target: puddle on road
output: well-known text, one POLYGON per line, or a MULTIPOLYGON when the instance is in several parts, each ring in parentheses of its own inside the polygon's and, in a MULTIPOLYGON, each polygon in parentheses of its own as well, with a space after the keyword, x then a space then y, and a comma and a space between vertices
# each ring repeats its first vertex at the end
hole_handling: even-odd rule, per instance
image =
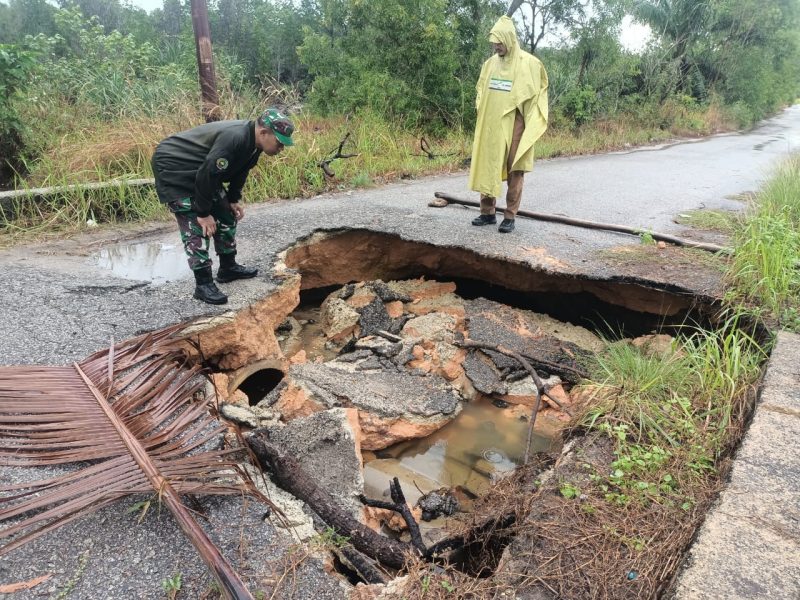
POLYGON ((186 278, 190 275, 183 249, 181 245, 158 242, 147 242, 138 244, 118 245, 103 249, 93 256, 95 263, 101 268, 109 270, 115 275, 122 278, 140 281, 148 281, 157 285, 186 278))
MULTIPOLYGON (((388 491, 390 478, 397 477, 406 484, 402 487, 411 505, 424 493, 443 488, 462 488, 468 495, 480 496, 500 477, 511 472, 522 462, 527 438, 530 407, 510 405, 500 409, 484 398, 466 404, 461 413, 449 424, 427 437, 403 442, 379 452, 374 458, 368 453, 364 464, 365 496, 381 499, 388 491)), ((559 437, 556 432, 542 432, 538 424, 531 440, 531 453, 555 450, 559 437)))

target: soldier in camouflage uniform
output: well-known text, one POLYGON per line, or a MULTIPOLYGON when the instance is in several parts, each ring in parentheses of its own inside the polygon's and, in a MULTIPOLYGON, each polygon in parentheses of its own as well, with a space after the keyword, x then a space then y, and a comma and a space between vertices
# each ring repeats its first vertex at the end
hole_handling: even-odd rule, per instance
POLYGON ((249 172, 257 163, 261 153, 274 157, 286 146, 293 145, 292 136, 294 129, 292 122, 277 110, 270 108, 254 121, 234 120, 208 123, 171 136, 159 143, 153 156, 152 163, 158 197, 176 217, 185 251, 196 281, 195 298, 211 304, 224 304, 228 299, 214 283, 209 249, 211 236, 220 262, 216 281, 223 283, 256 276, 257 269, 240 265, 235 262, 237 224, 244 216, 244 208, 240 205, 241 191, 249 172))

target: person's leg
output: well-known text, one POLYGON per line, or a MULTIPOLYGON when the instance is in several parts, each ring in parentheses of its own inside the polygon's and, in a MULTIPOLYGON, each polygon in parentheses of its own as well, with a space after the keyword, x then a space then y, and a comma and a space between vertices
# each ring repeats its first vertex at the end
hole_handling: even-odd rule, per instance
POLYGON ((521 202, 521 198, 524 175, 524 171, 512 171, 512 168, 524 129, 524 120, 522 114, 516 110, 512 141, 510 146, 506 164, 507 176, 507 184, 506 207, 504 213, 504 219, 497 231, 504 233, 511 232, 514 228, 514 221, 521 202))
POLYGON ((481 226, 496 223, 495 208, 496 199, 490 196, 481 195, 480 204, 480 216, 473 219, 472 224, 476 226, 481 226))
POLYGON ((236 252, 236 240, 237 222, 228 202, 218 202, 213 205, 212 212, 217 224, 217 228, 214 238, 215 251, 219 257, 220 265, 217 274, 217 282, 224 283, 240 279, 252 278, 256 276, 259 271, 255 268, 242 266, 235 262, 236 252))
POLYGON ((210 242, 209 238, 203 235, 202 228, 197 222, 197 214, 192 210, 190 197, 168 203, 168 208, 174 215, 178 223, 181 238, 188 261, 189 266, 195 276, 196 286, 194 297, 210 304, 223 304, 227 302, 227 298, 216 286, 213 281, 211 262, 208 251, 210 242))
POLYGON ((504 219, 514 220, 520 205, 524 180, 524 171, 511 171, 508 177, 508 188, 506 198, 506 208, 504 212, 504 219))

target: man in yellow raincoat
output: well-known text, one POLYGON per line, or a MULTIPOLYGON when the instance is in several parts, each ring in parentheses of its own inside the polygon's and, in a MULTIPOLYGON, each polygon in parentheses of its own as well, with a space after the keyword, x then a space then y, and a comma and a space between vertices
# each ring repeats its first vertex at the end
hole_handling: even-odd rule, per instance
POLYGON ((497 231, 508 233, 514 230, 514 220, 521 201, 524 172, 533 170, 534 144, 548 127, 548 78, 544 67, 538 59, 520 48, 514 23, 511 18, 504 16, 493 27, 489 36, 495 54, 484 63, 477 85, 477 120, 474 139, 469 182, 469 188, 481 194, 481 214, 471 222, 476 226, 496 224, 495 203, 502 189, 502 181, 507 180, 508 186, 504 218, 497 231))

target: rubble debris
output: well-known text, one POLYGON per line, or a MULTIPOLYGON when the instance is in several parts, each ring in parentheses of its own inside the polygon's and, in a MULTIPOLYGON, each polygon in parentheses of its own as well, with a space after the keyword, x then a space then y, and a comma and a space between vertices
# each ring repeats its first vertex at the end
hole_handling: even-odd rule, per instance
POLYGON ((417 502, 422 511, 422 519, 425 521, 431 521, 440 516, 452 516, 459 508, 459 503, 457 498, 447 488, 443 488, 436 491, 433 491, 421 497, 417 502))

